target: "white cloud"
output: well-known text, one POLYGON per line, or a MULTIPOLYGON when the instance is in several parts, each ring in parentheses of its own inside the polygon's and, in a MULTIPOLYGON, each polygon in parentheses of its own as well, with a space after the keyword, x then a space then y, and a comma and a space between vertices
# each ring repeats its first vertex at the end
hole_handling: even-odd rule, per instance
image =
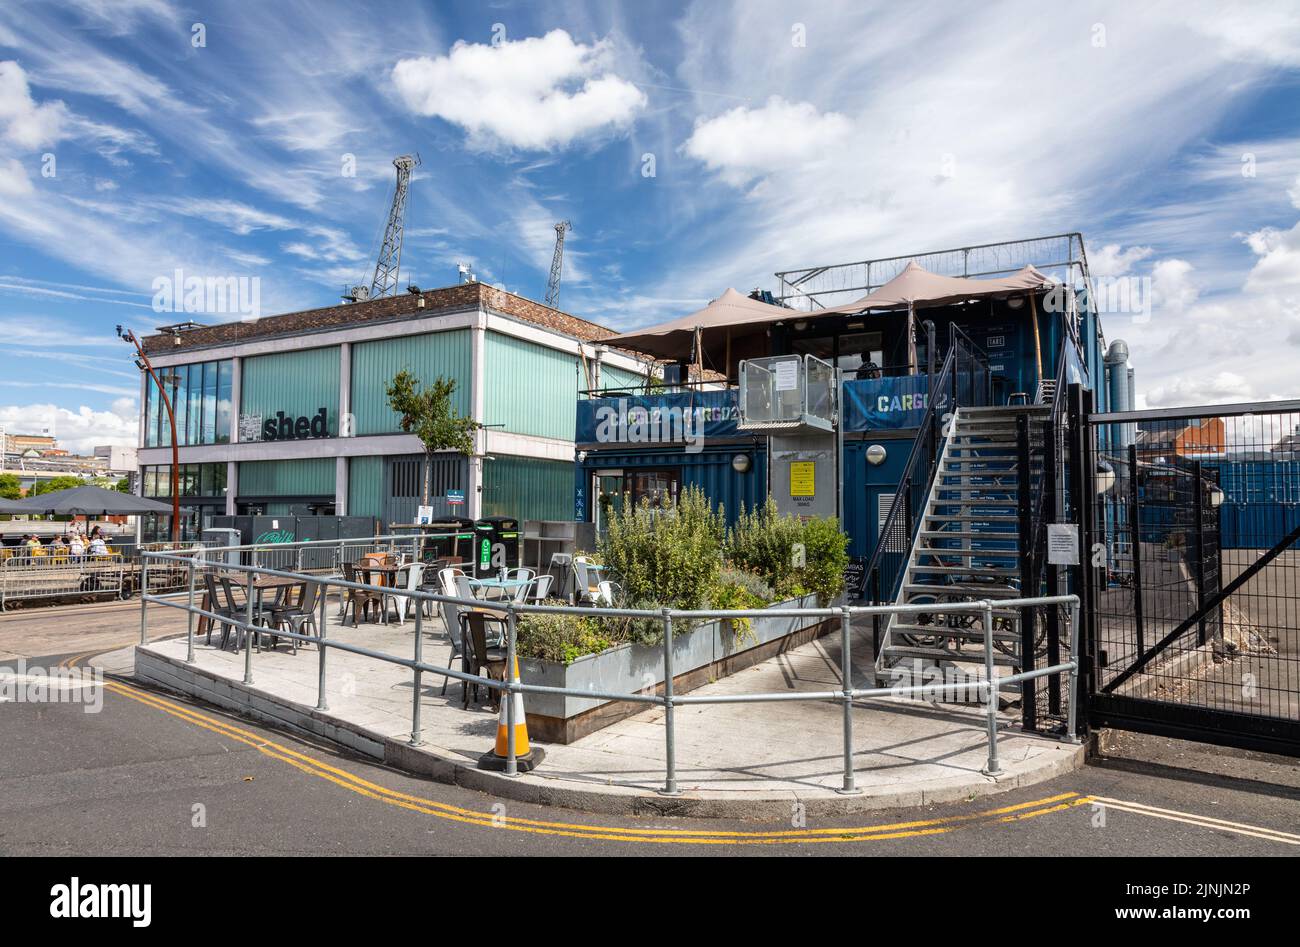
POLYGON ((1169 384, 1148 389, 1145 398, 1147 407, 1172 407, 1205 404, 1221 404, 1248 401, 1252 396, 1251 386, 1243 376, 1232 372, 1225 371, 1212 375, 1196 373, 1178 378, 1169 384))
POLYGON ((1300 293, 1300 222, 1289 230, 1266 227, 1245 236, 1244 241, 1259 258, 1254 265, 1247 279, 1245 287, 1249 292, 1295 294, 1300 293))
POLYGON ((1152 255, 1153 249, 1148 246, 1132 246, 1125 248, 1113 243, 1101 247, 1099 251, 1090 251, 1088 259, 1090 273, 1096 277, 1117 277, 1129 274, 1134 264, 1152 255))
POLYGON ((15 60, 0 62, 0 127, 6 140, 21 148, 34 149, 54 144, 63 137, 68 111, 63 102, 53 101, 37 105, 31 95, 26 73, 15 60))
POLYGON ((38 403, 22 405, 0 405, 0 422, 10 434, 37 432, 49 429, 62 448, 81 454, 91 454, 95 446, 110 445, 134 446, 138 440, 138 416, 133 399, 122 397, 114 401, 111 410, 95 410, 83 404, 75 411, 49 403, 38 403))
POLYGON ((1166 315, 1176 315, 1184 311, 1195 303, 1199 295, 1199 289, 1192 277, 1193 267, 1189 262, 1179 259, 1168 259, 1158 261, 1153 265, 1151 274, 1152 307, 1166 315))
POLYGON ((189 217, 204 219, 224 227, 239 235, 247 235, 257 230, 281 230, 292 229, 299 226, 283 216, 262 210, 240 202, 226 199, 175 198, 153 201, 154 206, 189 217))
POLYGON ((793 168, 806 169, 806 165, 823 159, 849 135, 853 125, 847 117, 833 112, 822 113, 809 102, 792 103, 773 95, 762 108, 737 107, 714 117, 697 122, 692 134, 683 146, 684 152, 720 174, 727 180, 738 184, 768 172, 793 168))
POLYGON ((578 43, 564 30, 556 29, 541 37, 502 41, 499 45, 456 43, 445 56, 402 59, 393 67, 392 78, 401 99, 412 111, 425 116, 436 116, 467 129, 471 147, 484 148, 499 144, 524 149, 550 149, 564 146, 590 134, 625 128, 646 104, 646 96, 635 85, 613 73, 612 43, 607 39, 588 45, 578 43))

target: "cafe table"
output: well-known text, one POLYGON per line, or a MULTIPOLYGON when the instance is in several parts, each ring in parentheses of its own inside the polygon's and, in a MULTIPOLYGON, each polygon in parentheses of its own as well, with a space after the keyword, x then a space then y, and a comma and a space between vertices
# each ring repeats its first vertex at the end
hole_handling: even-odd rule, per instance
POLYGON ((497 579, 480 578, 468 580, 470 587, 475 590, 482 589, 484 594, 479 597, 486 599, 498 599, 509 597, 506 593, 512 593, 522 586, 528 585, 533 580, 515 579, 497 579), (495 595, 489 595, 488 592, 495 592, 495 595))

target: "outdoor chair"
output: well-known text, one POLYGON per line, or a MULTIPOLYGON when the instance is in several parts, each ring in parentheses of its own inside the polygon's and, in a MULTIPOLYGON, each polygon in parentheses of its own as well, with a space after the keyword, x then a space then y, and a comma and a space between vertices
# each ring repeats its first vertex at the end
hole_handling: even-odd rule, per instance
MULTIPOLYGON (((447 666, 450 670, 456 658, 462 658, 462 666, 464 662, 464 637, 459 617, 460 611, 458 606, 450 602, 440 602, 439 606, 442 619, 451 650, 447 666)), ((449 680, 449 676, 444 676, 441 695, 445 696, 449 680)))
MULTIPOLYGON (((495 627, 493 632, 488 637, 488 644, 494 646, 500 643, 503 639, 503 632, 506 620, 504 613, 487 613, 487 621, 493 622, 495 627)), ((478 599, 469 583, 469 577, 464 575, 456 576, 457 597, 463 599, 478 599)), ((464 611, 460 619, 464 622, 464 611)))
MULTIPOLYGON (((352 609, 353 623, 354 627, 358 626, 361 618, 365 617, 371 605, 382 608, 382 593, 366 589, 348 588, 346 592, 344 614, 345 619, 348 606, 352 609)), ((343 568, 345 581, 353 583, 360 583, 357 566, 351 563, 343 563, 343 568)))
MULTIPOLYGON (((484 613, 465 611, 459 616, 462 623, 462 637, 466 644, 464 656, 469 673, 478 674, 480 670, 486 670, 489 678, 505 681, 507 654, 506 648, 489 645, 486 625, 489 620, 499 622, 503 620, 484 613)), ((490 708, 495 712, 498 708, 499 693, 494 690, 490 708)), ((468 708, 468 688, 463 688, 462 709, 468 708)), ((474 700, 478 701, 478 685, 474 684, 474 700)))
POLYGON ((599 583, 594 597, 595 603, 607 607, 614 607, 617 599, 621 598, 621 590, 614 581, 604 580, 599 583))
MULTIPOLYGON (((207 572, 203 576, 207 597, 207 610, 226 619, 235 619, 229 604, 223 604, 223 590, 219 590, 217 578, 214 574, 207 572)), ((210 645, 214 626, 221 623, 222 629, 221 648, 224 649, 226 641, 232 628, 229 622, 220 622, 209 620, 205 644, 210 645)))
MULTIPOLYGON (((394 593, 383 594, 385 618, 387 614, 388 605, 390 601, 396 608, 400 626, 404 626, 405 618, 412 603, 417 601, 410 595, 405 595, 394 593)), ((407 568, 407 582, 405 588, 407 592, 417 591, 420 587, 425 566, 421 563, 411 563, 407 568)))
MULTIPOLYGON (((236 621, 243 620, 247 615, 247 599, 240 605, 235 592, 235 584, 229 576, 220 576, 219 580, 228 612, 236 621)), ((220 647, 224 649, 230 631, 234 631, 236 651, 242 648, 250 631, 239 626, 230 625, 223 632, 220 647)), ((265 625, 265 618, 255 602, 250 625, 265 625)), ((260 635, 254 633, 252 644, 260 654, 260 635)))
MULTIPOLYGON (((297 603, 275 607, 272 611, 272 622, 277 629, 287 625, 290 631, 296 634, 302 634, 302 628, 306 625, 311 625, 313 632, 319 634, 316 617, 316 606, 321 587, 319 583, 309 582, 302 586, 301 600, 297 603)), ((291 638, 293 653, 296 654, 298 649, 298 639, 291 638)))
POLYGON ((554 576, 550 574, 543 574, 534 579, 530 587, 531 591, 526 600, 533 604, 538 604, 543 602, 548 596, 554 581, 554 576))

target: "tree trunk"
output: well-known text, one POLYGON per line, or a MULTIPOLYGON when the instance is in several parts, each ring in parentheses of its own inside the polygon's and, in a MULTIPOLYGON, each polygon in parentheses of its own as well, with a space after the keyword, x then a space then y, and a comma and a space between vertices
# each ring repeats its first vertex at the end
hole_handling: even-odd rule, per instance
POLYGON ((430 505, 430 485, 432 460, 432 456, 427 450, 424 457, 422 505, 426 506, 430 505))

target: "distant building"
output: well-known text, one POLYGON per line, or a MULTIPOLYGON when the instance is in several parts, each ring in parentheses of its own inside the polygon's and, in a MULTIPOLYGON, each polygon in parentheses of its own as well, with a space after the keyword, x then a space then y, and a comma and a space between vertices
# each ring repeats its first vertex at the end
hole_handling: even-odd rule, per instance
POLYGON ((107 445, 94 447, 94 456, 102 462, 106 473, 115 474, 134 474, 137 467, 137 451, 136 447, 113 445, 107 445))

